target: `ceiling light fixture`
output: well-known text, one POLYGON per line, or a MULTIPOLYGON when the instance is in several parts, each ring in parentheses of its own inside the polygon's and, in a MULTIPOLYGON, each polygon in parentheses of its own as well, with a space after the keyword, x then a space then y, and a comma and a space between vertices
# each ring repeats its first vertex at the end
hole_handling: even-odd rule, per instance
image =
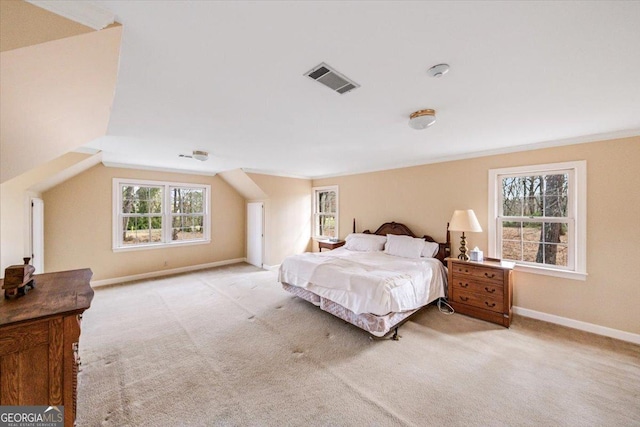
POLYGON ((414 129, 419 130, 424 129, 430 126, 436 122, 435 110, 431 109, 424 109, 415 112, 410 115, 409 126, 414 129))
POLYGON ((443 76, 448 72, 450 68, 448 64, 439 64, 432 67, 427 71, 428 75, 435 78, 439 78, 443 76))
POLYGON ((179 154, 179 157, 188 158, 192 158, 200 161, 204 161, 208 160, 208 152, 204 151, 194 150, 191 155, 179 154))

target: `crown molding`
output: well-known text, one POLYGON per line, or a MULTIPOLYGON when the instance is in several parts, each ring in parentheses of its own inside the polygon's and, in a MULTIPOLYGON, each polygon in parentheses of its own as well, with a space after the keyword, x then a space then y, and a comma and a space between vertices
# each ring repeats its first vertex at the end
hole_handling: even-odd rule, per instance
POLYGON ((462 160, 505 154, 530 151, 541 149, 605 141, 640 136, 640 128, 632 128, 623 130, 568 138, 514 146, 503 147, 503 148, 471 152, 435 158, 417 159, 411 162, 403 162, 388 166, 377 168, 365 169, 353 172, 335 173, 333 174, 314 176, 310 178, 315 180, 340 177, 387 171, 397 169, 462 160))
POLYGON ((242 172, 249 173, 257 174, 275 176, 287 178, 299 179, 306 180, 312 180, 314 177, 293 174, 283 173, 277 171, 262 169, 245 168, 241 168, 242 172))
POLYGON ((197 175, 204 176, 216 176, 218 172, 214 171, 191 170, 185 169, 171 168, 147 165, 143 165, 105 161, 103 158, 102 163, 105 167, 114 168, 119 168, 163 172, 183 174, 197 175))

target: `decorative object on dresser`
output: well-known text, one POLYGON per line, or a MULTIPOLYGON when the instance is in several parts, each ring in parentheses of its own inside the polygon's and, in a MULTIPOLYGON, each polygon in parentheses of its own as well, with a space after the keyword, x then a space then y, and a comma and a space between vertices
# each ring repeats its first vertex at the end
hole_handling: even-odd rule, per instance
POLYGON ((459 313, 467 315, 509 327, 512 317, 512 277, 513 263, 487 258, 482 262, 473 262, 463 261, 456 258, 447 258, 448 266, 448 292, 449 304, 459 313))
POLYGON ((469 261, 469 257, 467 254, 465 232, 482 232, 482 229, 473 210, 469 209, 470 210, 455 210, 453 215, 449 224, 449 231, 462 231, 461 241, 459 250, 460 252, 458 258, 465 261, 469 261))
POLYGON ((22 265, 13 265, 6 268, 4 281, 2 287, 5 291, 5 298, 15 298, 27 294, 29 290, 35 288, 35 280, 33 277, 35 270, 34 266, 29 265, 30 257, 23 258, 24 264, 22 265))
POLYGON ((478 247, 475 247, 474 249, 469 252, 470 261, 481 262, 484 260, 483 253, 478 247))
POLYGON ((323 247, 325 249, 332 250, 342 246, 346 243, 345 241, 341 240, 334 241, 330 240, 320 240, 318 241, 319 251, 322 251, 323 247))
POLYGON ((83 312, 90 307, 94 292, 90 285, 92 274, 90 269, 76 270, 35 275, 39 286, 31 292, 28 298, 8 299, 0 298, 0 405, 12 406, 33 405, 64 406, 64 426, 73 426, 75 422, 78 364, 79 366, 78 346, 80 334, 80 322, 83 312))

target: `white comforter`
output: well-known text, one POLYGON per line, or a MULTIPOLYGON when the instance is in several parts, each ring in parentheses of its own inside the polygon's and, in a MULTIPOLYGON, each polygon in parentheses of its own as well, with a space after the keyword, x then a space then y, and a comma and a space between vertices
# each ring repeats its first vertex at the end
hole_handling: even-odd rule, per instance
POLYGON ((328 252, 306 253, 288 257, 281 263, 278 281, 303 288, 337 303, 356 313, 371 313, 377 315, 385 315, 391 312, 400 312, 419 308, 440 297, 445 297, 446 277, 446 270, 440 261, 434 258, 409 259, 388 255, 382 252, 358 252, 340 248, 328 252))

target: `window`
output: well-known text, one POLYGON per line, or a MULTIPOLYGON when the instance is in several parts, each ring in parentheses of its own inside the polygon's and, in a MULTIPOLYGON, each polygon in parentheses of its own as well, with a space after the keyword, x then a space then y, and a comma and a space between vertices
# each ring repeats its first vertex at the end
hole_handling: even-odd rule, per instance
POLYGON ((562 163, 489 170, 489 256, 515 262, 519 270, 564 277, 586 279, 586 161, 562 163))
POLYGON ((338 238, 338 186, 331 186, 329 187, 317 187, 313 188, 314 196, 314 230, 313 235, 317 238, 338 238))
POLYGON ((209 217, 209 199, 210 185, 183 184, 148 181, 114 179, 113 184, 114 209, 113 218, 113 250, 121 250, 139 248, 149 248, 188 243, 206 243, 210 242, 209 217))
POLYGON ((163 188, 156 186, 139 186, 131 184, 122 184, 120 188, 121 196, 120 222, 121 228, 121 242, 122 246, 156 243, 163 241, 162 230, 162 210, 163 188))
POLYGON ((184 187, 170 186, 171 202, 171 221, 172 225, 171 240, 176 241, 202 240, 205 222, 204 198, 205 188, 184 187))

